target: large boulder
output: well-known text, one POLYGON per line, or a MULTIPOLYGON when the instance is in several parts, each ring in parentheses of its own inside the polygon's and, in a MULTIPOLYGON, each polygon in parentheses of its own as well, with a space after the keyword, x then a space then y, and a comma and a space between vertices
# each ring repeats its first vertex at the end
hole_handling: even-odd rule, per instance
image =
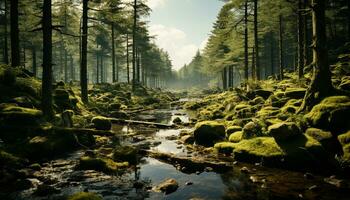
POLYGON ((93 118, 92 118, 91 122, 97 130, 110 130, 112 126, 112 124, 110 120, 111 119, 105 118, 107 117, 98 116, 93 118))
POLYGON ((242 129, 242 127, 234 125, 235 126, 231 126, 226 129, 226 136, 228 137, 233 133, 238 132, 236 131, 241 131, 242 129))
POLYGON ((205 146, 213 146, 216 141, 224 140, 225 138, 225 126, 222 124, 218 122, 214 121, 203 121, 205 122, 200 122, 196 124, 194 132, 194 137, 197 144, 205 146))
POLYGON ((274 137, 276 141, 286 141, 293 137, 297 136, 301 134, 301 131, 299 127, 293 122, 283 122, 275 124, 274 124, 268 127, 268 134, 274 137))
POLYGON ((296 99, 301 99, 305 96, 306 90, 305 88, 289 88, 285 91, 285 95, 287 98, 296 99))
POLYGON ((322 102, 315 106, 313 108, 305 117, 311 123, 313 127, 319 128, 324 130, 328 130, 334 133, 341 133, 350 129, 350 98, 346 96, 333 96, 325 99, 322 102))
POLYGON ((273 93, 272 91, 261 89, 257 89, 256 91, 255 89, 255 93, 256 95, 261 97, 265 99, 268 99, 270 95, 274 94, 273 93))
POLYGON ((131 146, 119 146, 115 148, 113 152, 113 158, 115 161, 122 162, 127 162, 131 164, 136 164, 137 162, 137 156, 138 150, 135 148, 131 146))
POLYGON ((333 136, 331 132, 327 131, 324 131, 320 129, 314 128, 308 128, 305 133, 307 135, 313 138, 322 144, 323 147, 329 152, 333 154, 337 154, 342 152, 342 147, 337 138, 333 136))
POLYGON ((241 141, 242 139, 243 133, 242 131, 238 131, 234 133, 232 133, 229 137, 229 141, 233 143, 236 143, 241 141))

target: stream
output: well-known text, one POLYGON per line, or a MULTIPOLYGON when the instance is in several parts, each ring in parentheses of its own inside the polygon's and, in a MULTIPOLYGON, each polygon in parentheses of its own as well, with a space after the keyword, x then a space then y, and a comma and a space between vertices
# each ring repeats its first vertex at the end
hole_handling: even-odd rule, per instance
MULTIPOLYGON (((209 169, 199 172, 187 174, 183 172, 174 164, 164 162, 147 156, 141 157, 137 167, 121 174, 115 175, 110 175, 92 170, 79 170, 75 168, 84 151, 79 150, 64 158, 57 159, 43 164, 41 170, 34 172, 34 177, 29 179, 33 186, 31 189, 8 195, 13 199, 31 199, 35 200, 50 199, 61 199, 76 192, 84 191, 95 192, 107 200, 112 199, 163 199, 174 200, 191 199, 195 200, 206 199, 238 199, 257 199, 261 200, 284 199, 350 199, 350 192, 346 189, 339 188, 324 181, 325 177, 313 175, 307 179, 303 173, 294 172, 241 163, 237 164, 231 171, 223 173, 217 173, 209 169), (167 195, 153 191, 151 188, 170 178, 175 179, 179 185, 177 191, 167 195), (35 193, 38 186, 43 184, 51 186, 39 195, 35 193), (143 183, 143 189, 135 189, 135 183, 143 183), (249 173, 242 172, 242 167, 249 169, 249 173)), ((196 152, 188 149, 176 140, 182 129, 161 129, 132 126, 113 125, 113 130, 118 136, 122 144, 139 146, 149 145, 151 151, 157 151, 186 157, 199 156, 196 152)), ((189 122, 189 115, 184 111, 173 108, 171 109, 148 111, 139 115, 137 119, 170 124, 174 118, 180 117, 183 122, 189 122)))

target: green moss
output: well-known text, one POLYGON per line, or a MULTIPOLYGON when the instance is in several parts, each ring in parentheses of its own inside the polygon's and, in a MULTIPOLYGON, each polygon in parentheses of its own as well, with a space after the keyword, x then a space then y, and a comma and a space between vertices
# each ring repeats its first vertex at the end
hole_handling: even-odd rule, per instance
POLYGON ((81 192, 77 193, 67 198, 69 199, 66 200, 102 200, 102 198, 96 194, 95 193, 85 192, 81 192))
POLYGON ((228 142, 219 142, 221 143, 216 143, 214 146, 215 149, 220 153, 232 153, 234 149, 235 148, 234 143, 228 142))
POLYGON ((5 106, 0 112, 0 116, 2 116, 3 124, 3 125, 7 126, 8 125, 13 125, 17 126, 20 125, 24 125, 37 126, 39 121, 40 120, 42 116, 42 112, 39 110, 27 108, 16 106, 5 106))
POLYGON ((99 130, 110 130, 112 126, 111 121, 107 118, 102 116, 98 116, 93 118, 92 117, 91 123, 93 123, 95 128, 99 130))
POLYGON ((287 90, 285 92, 284 96, 289 97, 287 98, 297 99, 301 99, 305 96, 306 90, 305 88, 287 88, 287 90))
POLYGON ((348 117, 350 114, 350 98, 346 96, 333 96, 325 99, 319 104, 313 107, 313 109, 305 116, 308 121, 315 127, 327 130, 330 130, 334 132, 342 132, 350 129, 350 118, 348 117))
POLYGON ((103 172, 108 173, 114 173, 121 169, 122 169, 128 166, 128 164, 127 162, 119 163, 107 158, 94 158, 86 156, 82 157, 81 156, 78 166, 79 169, 88 170, 94 170, 103 172))
POLYGON ((338 136, 338 139, 340 143, 344 146, 346 145, 350 145, 350 131, 347 132, 338 136))
POLYGON ((229 136, 229 141, 233 143, 236 143, 241 141, 242 139, 243 133, 242 131, 238 131, 233 133, 229 136))
POLYGON ((285 155, 283 151, 272 137, 258 137, 252 139, 246 140, 242 140, 241 142, 234 144, 235 153, 236 152, 246 152, 254 156, 261 157, 266 157, 281 156, 285 155))
POLYGON ((278 115, 280 112, 280 108, 268 106, 265 107, 264 107, 259 111, 257 113, 257 117, 270 117, 278 115))
POLYGON ((227 137, 231 135, 233 133, 238 132, 236 131, 241 131, 242 129, 242 127, 240 126, 232 125, 234 126, 229 126, 226 130, 226 135, 227 137))

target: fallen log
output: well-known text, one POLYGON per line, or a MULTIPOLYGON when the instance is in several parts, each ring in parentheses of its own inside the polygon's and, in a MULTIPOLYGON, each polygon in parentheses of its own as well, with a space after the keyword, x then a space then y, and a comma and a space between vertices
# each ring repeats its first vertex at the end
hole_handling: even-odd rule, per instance
POLYGON ((121 119, 113 118, 109 118, 112 123, 119 124, 125 124, 134 125, 138 125, 153 126, 157 128, 172 128, 176 127, 175 125, 167 124, 158 123, 152 122, 143 121, 131 120, 121 119))
POLYGON ((202 172, 206 170, 206 169, 210 169, 213 171, 221 173, 228 172, 226 171, 232 170, 233 166, 226 162, 219 161, 214 159, 210 159, 203 157, 183 157, 177 156, 173 154, 169 154, 165 153, 149 151, 145 150, 140 150, 141 152, 139 153, 142 153, 151 157, 162 161, 167 163, 178 167, 180 171, 184 172, 185 173, 191 173, 202 172))

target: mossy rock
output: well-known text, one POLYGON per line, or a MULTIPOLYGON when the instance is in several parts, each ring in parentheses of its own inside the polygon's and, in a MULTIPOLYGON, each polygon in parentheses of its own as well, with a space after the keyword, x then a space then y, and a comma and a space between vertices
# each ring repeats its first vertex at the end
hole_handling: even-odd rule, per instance
POLYGON ((256 122, 252 122, 254 121, 248 123, 243 127, 242 132, 242 139, 248 139, 253 138, 259 136, 263 135, 262 134, 262 128, 260 124, 256 122))
POLYGON ((295 170, 308 171, 326 172, 334 171, 336 165, 334 159, 330 157, 319 142, 308 136, 300 135, 286 142, 277 142, 273 137, 259 137, 247 140, 242 140, 241 142, 233 144, 233 153, 236 160, 251 163, 262 162, 266 166, 277 167, 295 170), (318 167, 322 165, 322 168, 318 167))
POLYGON ((119 111, 121 108, 122 104, 118 102, 119 103, 111 103, 108 107, 109 110, 112 111, 119 111))
POLYGON ((126 162, 121 163, 115 162, 111 159, 107 158, 98 158, 94 157, 84 156, 80 158, 78 166, 77 165, 78 169, 87 170, 91 170, 100 171, 106 173, 112 173, 112 174, 117 172, 121 169, 128 167, 128 163, 126 162))
POLYGON ((344 146, 346 145, 350 145, 350 131, 347 132, 338 136, 338 139, 340 143, 344 146))
POLYGON ((214 149, 218 151, 220 153, 229 154, 233 152, 234 148, 235 148, 234 143, 228 142, 218 142, 220 143, 216 143, 214 146, 214 149))
POLYGON ((350 98, 346 96, 334 96, 324 99, 322 102, 315 106, 313 108, 305 117, 311 123, 313 127, 319 128, 325 130, 329 130, 335 133, 340 133, 346 131, 350 129, 350 98))
POLYGON ((112 124, 110 120, 110 119, 107 118, 102 116, 97 116, 93 118, 92 118, 91 122, 97 130, 111 130, 112 124))
POLYGON ((101 197, 95 193, 85 192, 80 192, 78 193, 77 193, 67 198, 67 200, 103 200, 102 197, 101 197))
POLYGON ((254 98, 254 99, 250 101, 250 105, 255 105, 264 104, 265 102, 264 98, 260 97, 258 97, 254 98))
POLYGON ((232 125, 234 126, 229 126, 226 130, 226 136, 228 137, 233 133, 238 132, 236 131, 241 131, 242 129, 242 127, 240 126, 232 125))
POLYGON ((280 112, 280 108, 277 107, 267 106, 265 107, 264 107, 260 110, 257 112, 257 117, 270 117, 277 116, 281 111, 280 112))
POLYGON ((265 99, 265 100, 269 98, 273 93, 272 91, 268 90, 260 89, 258 89, 254 91, 255 93, 255 95, 259 96, 265 99))
POLYGON ((331 132, 327 131, 324 131, 320 129, 314 128, 308 128, 305 133, 307 135, 315 139, 322 144, 323 147, 329 152, 335 155, 336 154, 342 154, 342 147, 340 143, 337 139, 337 138, 333 136, 331 132))
POLYGON ((229 141, 233 143, 237 143, 241 141, 242 140, 243 132, 244 131, 239 131, 232 133, 229 137, 229 141))
POLYGON ((131 146, 119 146, 115 148, 113 152, 113 158, 115 161, 122 162, 127 162, 131 164, 135 164, 137 163, 137 159, 138 149, 135 148, 131 146))
POLYGON ((7 66, 6 67, 1 69, 0 72, 0 83, 7 86, 13 86, 16 82, 16 75, 17 75, 15 70, 11 67, 7 66))
POLYGON ((346 77, 343 77, 339 86, 340 89, 350 91, 350 77, 348 76, 344 76, 346 77))
POLYGON ((8 106, 0 110, 0 114, 1 118, 0 126, 5 125, 17 125, 15 126, 22 125, 36 126, 39 124, 40 120, 43 116, 42 111, 34 109, 27 108, 16 106, 8 106))
POLYGON ((225 126, 222 124, 218 122, 214 121, 204 121, 196 124, 194 132, 194 137, 197 144, 205 146, 213 146, 215 142, 220 141, 225 139, 225 126))
POLYGON ((269 126, 268 129, 268 134, 274 137, 276 141, 286 141, 301 134, 301 131, 299 127, 293 122, 282 122, 269 126))

